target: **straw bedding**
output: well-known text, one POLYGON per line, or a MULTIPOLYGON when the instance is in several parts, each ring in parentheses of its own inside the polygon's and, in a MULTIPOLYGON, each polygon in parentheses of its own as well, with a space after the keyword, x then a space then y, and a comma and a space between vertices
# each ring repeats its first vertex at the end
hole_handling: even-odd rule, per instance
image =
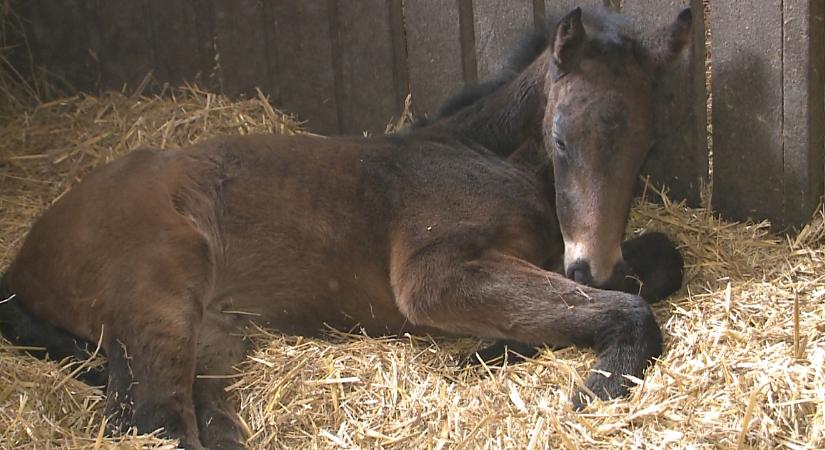
MULTIPOLYGON (((721 221, 705 209, 689 209, 650 188, 633 208, 628 233, 663 230, 677 241, 688 265, 684 289, 654 308, 666 337, 666 351, 628 399, 597 403, 581 414, 569 410, 568 395, 594 362, 592 353, 574 349, 546 350, 534 361, 504 368, 458 369, 459 359, 484 344, 475 339, 435 339, 419 336, 379 338, 330 330, 327 339, 303 339, 258 329, 255 349, 241 365, 230 391, 239 402, 252 448, 717 448, 825 448, 825 212, 819 211, 811 224, 791 239, 770 235, 768 223, 733 224, 721 221)), ((236 102, 190 87, 169 91, 164 98, 113 93, 98 97, 79 95, 45 103, 37 101, 38 86, 14 86, 14 94, 0 70, 0 269, 8 264, 36 216, 92 168, 139 146, 178 147, 212 135, 263 132, 286 134, 305 132, 299 123, 275 109, 262 97, 236 102)), ((77 361, 47 362, 34 359, 0 339, 0 448, 174 448, 174 443, 149 436, 103 437, 103 392, 70 378, 77 361)))

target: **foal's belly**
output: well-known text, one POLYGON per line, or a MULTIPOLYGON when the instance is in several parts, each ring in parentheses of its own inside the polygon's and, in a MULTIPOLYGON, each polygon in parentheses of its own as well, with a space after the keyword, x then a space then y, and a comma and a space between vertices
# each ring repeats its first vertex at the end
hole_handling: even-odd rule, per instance
POLYGON ((398 309, 388 279, 371 267, 355 264, 338 263, 315 264, 311 254, 305 255, 293 255, 295 259, 284 258, 281 265, 272 260, 272 266, 259 265, 257 269, 233 269, 218 278, 222 281, 208 305, 209 310, 217 311, 243 321, 247 320, 288 334, 315 335, 325 329, 332 328, 345 331, 362 329, 371 335, 399 334, 414 329, 398 309))
POLYGON ((316 336, 329 329, 358 332, 362 330, 372 336, 393 335, 415 330, 394 306, 389 299, 362 301, 358 308, 351 308, 355 302, 353 298, 347 298, 345 293, 340 296, 330 296, 322 298, 306 296, 283 297, 277 294, 260 296, 252 294, 216 299, 212 309, 232 318, 236 321, 249 322, 287 334, 310 336, 316 336), (343 307, 345 303, 348 308, 343 307))

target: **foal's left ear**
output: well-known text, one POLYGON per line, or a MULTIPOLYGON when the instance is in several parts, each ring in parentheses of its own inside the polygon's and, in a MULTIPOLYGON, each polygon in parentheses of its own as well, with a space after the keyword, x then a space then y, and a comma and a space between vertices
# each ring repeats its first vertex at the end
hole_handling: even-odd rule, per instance
POLYGON ((553 42, 553 55, 556 65, 563 69, 569 69, 570 65, 574 63, 578 52, 586 38, 586 34, 582 22, 582 12, 581 8, 577 7, 561 19, 555 30, 555 36, 553 42))
POLYGON ((643 42, 648 54, 648 61, 652 69, 657 72, 664 68, 678 58, 681 52, 689 41, 692 23, 692 14, 690 8, 685 8, 679 14, 674 22, 669 25, 664 27, 645 37, 643 42))

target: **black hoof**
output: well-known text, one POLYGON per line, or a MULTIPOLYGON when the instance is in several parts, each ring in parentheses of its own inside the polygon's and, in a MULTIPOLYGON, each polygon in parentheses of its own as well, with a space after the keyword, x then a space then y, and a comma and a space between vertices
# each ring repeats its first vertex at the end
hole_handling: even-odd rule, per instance
POLYGON ((684 262, 681 253, 667 236, 658 232, 650 232, 622 243, 623 260, 630 267, 633 275, 626 278, 622 290, 642 297, 649 303, 656 303, 677 291, 682 287, 684 262))
POLYGON ((460 364, 460 367, 479 367, 483 361, 486 366, 501 367, 507 364, 518 364, 536 356, 541 351, 533 346, 521 343, 510 341, 498 341, 490 346, 482 349, 464 358, 460 364))
POLYGON ((608 400, 627 397, 629 394, 629 388, 624 377, 618 376, 614 374, 607 376, 600 373, 592 373, 585 381, 585 385, 589 391, 582 389, 577 389, 571 398, 571 402, 574 410, 580 411, 597 399, 602 400, 608 400))

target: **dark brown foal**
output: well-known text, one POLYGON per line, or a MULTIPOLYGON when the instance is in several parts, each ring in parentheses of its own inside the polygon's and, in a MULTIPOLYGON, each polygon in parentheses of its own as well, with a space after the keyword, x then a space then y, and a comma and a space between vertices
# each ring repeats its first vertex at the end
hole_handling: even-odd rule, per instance
POLYGON ((642 378, 646 366, 661 352, 662 336, 644 296, 661 297, 680 287, 682 264, 670 242, 653 236, 621 246, 635 181, 652 139, 653 82, 661 68, 679 55, 691 24, 688 10, 671 25, 641 37, 621 28, 621 19, 606 12, 583 16, 579 8, 563 18, 553 30, 533 37, 502 77, 458 97, 430 121, 391 136, 344 138, 252 136, 218 138, 178 151, 140 149, 96 170, 38 218, 1 283, 10 300, 0 303, 0 331, 14 342, 47 348, 52 357, 85 355, 84 343, 101 340, 108 360, 107 413, 113 430, 135 425, 141 433, 161 428, 187 448, 236 448, 245 445, 234 408, 224 395, 225 378, 245 353, 244 327, 252 322, 288 333, 315 334, 325 325, 348 328, 358 324, 370 333, 431 332, 472 335, 531 344, 590 346, 598 353, 597 371, 587 377, 585 396, 573 395, 577 407, 589 394, 608 399, 627 394, 624 374, 642 378), (626 276, 642 278, 641 288, 626 276))

